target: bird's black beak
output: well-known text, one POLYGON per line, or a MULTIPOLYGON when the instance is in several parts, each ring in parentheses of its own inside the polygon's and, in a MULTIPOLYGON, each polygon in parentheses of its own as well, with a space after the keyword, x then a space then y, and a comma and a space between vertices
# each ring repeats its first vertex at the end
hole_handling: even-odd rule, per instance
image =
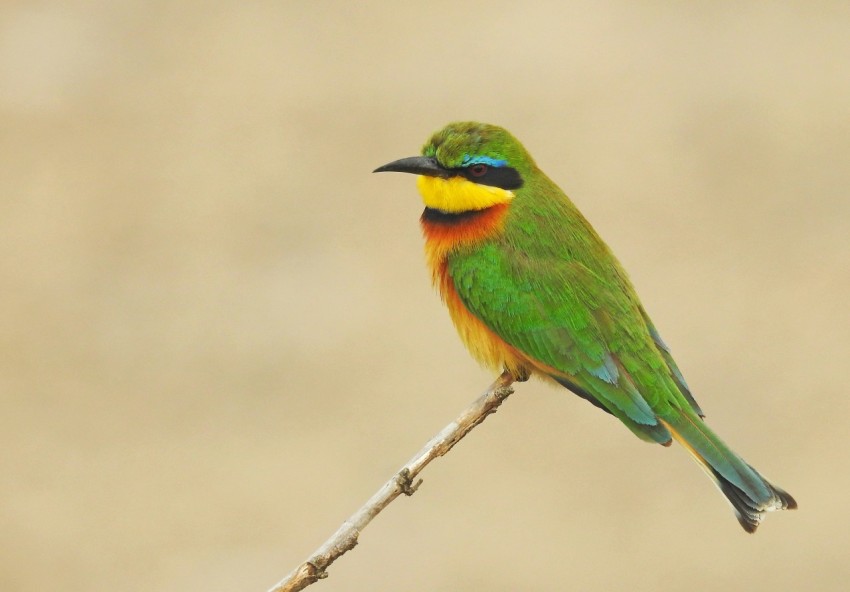
POLYGON ((409 157, 394 161, 377 168, 372 172, 401 172, 436 177, 447 178, 451 175, 450 171, 440 165, 434 157, 416 156, 414 157, 409 157))

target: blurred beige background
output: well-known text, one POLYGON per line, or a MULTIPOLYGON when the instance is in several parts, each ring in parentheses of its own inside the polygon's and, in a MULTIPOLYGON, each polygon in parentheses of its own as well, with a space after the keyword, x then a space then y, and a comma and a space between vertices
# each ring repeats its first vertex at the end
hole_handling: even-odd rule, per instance
POLYGON ((847 368, 850 363, 850 3, 778 3, 258 2, 3 2, 0 17, 0 590, 157 591, 266 590, 308 555, 395 470, 492 380, 464 352, 424 270, 417 218, 422 208, 411 177, 369 173, 388 160, 415 154, 429 134, 451 120, 478 119, 508 126, 582 208, 624 263, 714 426, 746 458, 798 498, 801 510, 770 518, 755 537, 744 535, 722 498, 682 450, 643 445, 624 428, 570 393, 530 382, 451 454, 428 469, 418 494, 397 501, 366 530, 357 549, 338 562, 315 590, 631 590, 846 590, 850 579, 847 368))

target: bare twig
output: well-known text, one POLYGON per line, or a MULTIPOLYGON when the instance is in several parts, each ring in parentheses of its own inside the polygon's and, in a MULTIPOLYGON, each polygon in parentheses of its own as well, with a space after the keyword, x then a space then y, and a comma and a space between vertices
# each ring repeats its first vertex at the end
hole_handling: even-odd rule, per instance
POLYGON ((434 437, 356 512, 308 559, 268 592, 296 592, 327 576, 326 569, 338 558, 357 544, 359 535, 368 523, 400 494, 412 495, 423 480, 414 481, 421 471, 434 459, 445 454, 470 431, 498 408, 504 399, 513 392, 511 385, 515 379, 506 371, 455 420, 434 437))

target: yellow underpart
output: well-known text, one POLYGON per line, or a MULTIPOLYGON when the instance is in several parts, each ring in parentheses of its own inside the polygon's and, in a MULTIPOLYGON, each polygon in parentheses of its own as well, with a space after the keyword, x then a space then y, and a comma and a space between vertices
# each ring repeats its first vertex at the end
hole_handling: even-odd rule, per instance
POLYGON ((448 308, 453 322, 461 339, 474 358, 483 365, 497 372, 506 369, 512 372, 516 376, 527 375, 531 368, 523 354, 505 342, 486 326, 465 307, 456 291, 444 265, 440 265, 436 279, 439 285, 440 293, 448 308))
POLYGON ((419 176, 417 180, 417 186, 427 207, 450 213, 457 213, 474 210, 482 210, 495 205, 509 202, 515 196, 512 191, 492 186, 476 184, 460 176, 451 177, 447 179, 428 176, 419 176))

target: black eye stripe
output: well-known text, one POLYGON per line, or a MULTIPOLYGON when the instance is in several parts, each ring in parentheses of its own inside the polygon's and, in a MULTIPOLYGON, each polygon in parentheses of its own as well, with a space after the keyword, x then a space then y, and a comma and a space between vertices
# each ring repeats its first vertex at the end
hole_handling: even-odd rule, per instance
POLYGON ((454 169, 455 174, 462 176, 471 181, 478 184, 493 186, 508 190, 519 189, 523 184, 522 178, 516 169, 507 166, 499 167, 488 166, 486 171, 483 175, 475 176, 468 170, 472 167, 466 167, 454 169))

